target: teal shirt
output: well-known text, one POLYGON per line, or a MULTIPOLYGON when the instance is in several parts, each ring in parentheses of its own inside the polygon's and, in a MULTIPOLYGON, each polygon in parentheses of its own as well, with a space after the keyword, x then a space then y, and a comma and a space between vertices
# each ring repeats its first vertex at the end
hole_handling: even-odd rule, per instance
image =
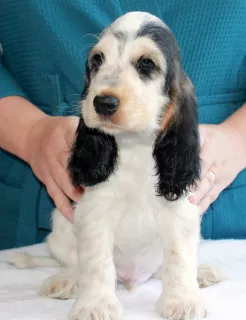
MULTIPOLYGON (((115 19, 128 11, 147 11, 163 19, 173 31, 179 43, 184 69, 194 83, 198 99, 200 123, 217 124, 226 119, 246 101, 246 0, 185 0, 135 0, 90 0, 58 0, 0 0, 0 42, 3 48, 0 63, 0 97, 18 95, 26 98, 50 115, 69 115, 74 113, 83 85, 83 77, 87 55, 91 44, 95 43, 95 38, 90 34, 98 34, 115 19)), ((0 149, 0 248, 27 245, 40 241, 50 230, 50 214, 54 205, 45 188, 37 179, 28 165, 4 151, 0 149)), ((202 222, 202 233, 205 238, 246 238, 246 174, 244 170, 230 186, 225 189, 217 200, 210 207, 202 222)))

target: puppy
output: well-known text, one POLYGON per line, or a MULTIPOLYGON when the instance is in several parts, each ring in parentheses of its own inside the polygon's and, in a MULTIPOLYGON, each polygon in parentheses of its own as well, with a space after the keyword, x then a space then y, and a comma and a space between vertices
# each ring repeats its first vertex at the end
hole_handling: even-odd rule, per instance
MULTIPOLYGON (((86 66, 85 85, 81 102, 81 117, 68 166, 74 185, 87 187, 81 201, 75 205, 75 224, 70 224, 56 209, 53 214, 53 230, 48 239, 48 244, 53 256, 61 265, 66 266, 65 270, 47 280, 41 288, 42 295, 63 299, 70 298, 76 293, 77 297, 69 316, 69 320, 122 320, 123 311, 115 292, 117 278, 129 288, 142 283, 153 277, 160 277, 163 282, 163 291, 157 304, 157 310, 160 315, 170 319, 180 320, 207 316, 199 285, 204 286, 220 281, 220 276, 209 267, 197 267, 197 253, 200 229, 200 214, 198 208, 187 200, 191 188, 200 177, 200 145, 198 131, 197 105, 192 84, 182 68, 178 45, 170 29, 155 16, 142 12, 130 12, 119 18, 103 32, 98 42, 90 52, 86 66)), ((16 257, 15 264, 20 267, 29 267, 55 265, 49 258, 32 257, 25 255, 16 257)))

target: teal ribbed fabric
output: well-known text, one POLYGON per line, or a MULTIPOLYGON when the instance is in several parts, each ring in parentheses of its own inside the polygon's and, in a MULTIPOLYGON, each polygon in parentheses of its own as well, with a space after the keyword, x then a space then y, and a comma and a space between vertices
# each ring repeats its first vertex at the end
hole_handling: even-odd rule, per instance
MULTIPOLYGON (((96 41, 92 34, 98 34, 115 19, 128 11, 147 11, 160 17, 170 26, 179 42, 184 68, 195 85, 199 106, 200 123, 219 123, 228 117, 246 101, 246 0, 185 0, 121 0, 13 0, 0 0, 0 41, 3 51, 0 60, 0 97, 19 95, 27 98, 45 112, 52 115, 66 115, 73 114, 83 86, 83 76, 85 69, 85 63, 90 45, 96 41)), ((54 205, 44 187, 34 176, 29 166, 13 156, 0 149, 0 249, 31 244, 41 240, 50 229, 50 213, 54 205)), ((216 202, 212 204, 203 220, 202 231, 205 238, 246 238, 246 173, 242 172, 237 178, 220 196, 216 202)))

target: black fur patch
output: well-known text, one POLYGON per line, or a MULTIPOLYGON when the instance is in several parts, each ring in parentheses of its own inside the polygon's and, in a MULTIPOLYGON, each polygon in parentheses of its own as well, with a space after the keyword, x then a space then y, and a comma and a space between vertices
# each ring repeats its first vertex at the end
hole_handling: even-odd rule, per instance
POLYGON ((196 103, 194 97, 183 92, 180 94, 179 101, 179 110, 175 120, 171 123, 166 132, 161 132, 157 138, 154 147, 153 156, 156 162, 159 179, 157 187, 158 194, 165 197, 168 201, 176 200, 187 194, 190 186, 195 184, 200 177, 201 166, 200 159, 200 143, 198 131, 198 124, 196 103))
MULTIPOLYGON (((81 115, 77 130, 75 140, 72 147, 70 157, 68 163, 68 170, 71 176, 73 184, 76 186, 93 186, 99 183, 106 181, 113 172, 117 163, 118 153, 118 148, 114 137, 103 132, 97 129, 87 127, 81 115)), ((90 84, 90 70, 87 62, 84 89, 81 96, 82 100, 86 98, 90 84)))
POLYGON ((167 72, 165 76, 165 82, 164 93, 169 95, 171 102, 175 104, 174 117, 165 132, 160 132, 154 145, 153 156, 156 162, 157 172, 159 179, 157 186, 157 193, 170 201, 176 200, 186 194, 191 185, 195 184, 200 177, 201 166, 200 157, 200 143, 198 129, 197 103, 191 83, 183 71, 177 42, 171 31, 160 24, 152 22, 142 27, 137 36, 144 36, 148 37, 154 41, 160 49, 164 56, 167 64, 167 72))
POLYGON ((68 169, 71 175, 73 184, 76 186, 93 186, 99 183, 106 181, 113 172, 117 161, 118 153, 117 145, 114 137, 106 134, 96 129, 88 128, 84 123, 82 117, 79 124, 75 141, 71 151, 71 155, 69 160, 68 169))
POLYGON ((150 22, 143 25, 137 34, 137 37, 147 37, 154 41, 162 53, 165 58, 167 66, 167 73, 165 77, 165 85, 164 92, 168 92, 168 88, 171 88, 171 81, 174 79, 175 65, 176 60, 179 64, 180 62, 179 48, 175 38, 171 31, 163 25, 154 22, 150 22))

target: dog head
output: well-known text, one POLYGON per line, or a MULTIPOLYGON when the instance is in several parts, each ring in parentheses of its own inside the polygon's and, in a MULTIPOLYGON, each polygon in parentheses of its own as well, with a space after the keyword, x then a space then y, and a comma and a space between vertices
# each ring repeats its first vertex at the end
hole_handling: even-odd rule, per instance
POLYGON ((184 194, 199 176, 200 171, 198 126, 196 101, 192 84, 183 70, 177 43, 174 36, 170 30, 161 20, 154 16, 143 12, 132 12, 126 14, 118 19, 103 32, 98 42, 90 52, 86 66, 85 86, 82 94, 81 109, 81 118, 69 165, 74 184, 79 185, 91 186, 106 180, 114 170, 118 153, 115 137, 123 134, 148 135, 152 136, 154 134, 156 138, 153 142, 153 156, 156 162, 159 179, 157 190, 159 194, 170 200, 177 199, 184 194))

